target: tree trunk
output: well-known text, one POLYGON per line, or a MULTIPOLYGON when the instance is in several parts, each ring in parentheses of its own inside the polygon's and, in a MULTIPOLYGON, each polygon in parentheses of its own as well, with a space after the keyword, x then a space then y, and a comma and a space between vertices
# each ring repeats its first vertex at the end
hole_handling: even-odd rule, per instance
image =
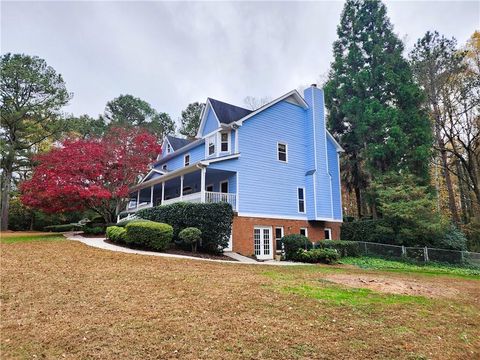
POLYGON ((354 189, 355 193, 357 209, 357 213, 358 219, 361 219, 362 217, 362 204, 361 193, 360 188, 356 187, 354 189))
POLYGON ((454 192, 450 175, 448 168, 447 155, 443 141, 439 138, 437 138, 438 145, 440 150, 443 172, 448 195, 448 199, 449 207, 452 217, 455 224, 459 224, 460 220, 459 219, 457 207, 456 205, 454 192))
POLYGON ((3 231, 8 230, 8 226, 9 218, 8 220, 9 211, 9 207, 10 195, 12 179, 12 171, 7 169, 3 178, 4 182, 2 187, 1 204, 1 211, 0 230, 3 231))

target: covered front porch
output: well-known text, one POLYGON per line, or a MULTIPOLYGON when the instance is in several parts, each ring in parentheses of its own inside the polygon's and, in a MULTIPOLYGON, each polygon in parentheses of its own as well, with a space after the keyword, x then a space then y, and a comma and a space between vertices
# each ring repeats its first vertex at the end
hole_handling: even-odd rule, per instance
POLYGON ((238 211, 237 205, 237 179, 236 172, 214 169, 210 169, 205 165, 196 164, 164 174, 154 174, 152 178, 137 185, 131 188, 130 197, 127 207, 121 214, 126 215, 130 215, 139 210, 155 206, 171 204, 180 201, 204 203, 221 202, 226 202, 230 204, 235 211, 238 211))

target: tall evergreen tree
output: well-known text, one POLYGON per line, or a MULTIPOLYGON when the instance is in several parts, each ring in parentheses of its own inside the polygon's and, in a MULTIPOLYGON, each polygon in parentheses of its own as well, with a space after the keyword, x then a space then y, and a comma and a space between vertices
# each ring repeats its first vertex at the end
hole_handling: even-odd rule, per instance
POLYGON ((194 102, 189 104, 186 109, 183 110, 181 114, 181 120, 180 118, 181 123, 180 134, 192 139, 196 137, 198 129, 200 124, 202 112, 205 106, 205 103, 194 102))
MULTIPOLYGON (((346 152, 346 158, 344 166, 344 178, 349 189, 355 191, 359 216, 364 215, 365 205, 371 182, 380 175, 390 172, 408 172, 416 176, 422 185, 428 182, 428 162, 431 144, 431 130, 428 118, 421 107, 423 93, 414 82, 409 64, 402 56, 404 48, 402 43, 395 34, 386 13, 386 6, 379 0, 347 0, 342 13, 340 24, 337 29, 338 39, 333 45, 334 59, 325 88, 326 107, 329 111, 328 123, 330 128, 339 139, 346 152)), ((369 205, 374 216, 376 215, 375 198, 370 197, 369 205)))

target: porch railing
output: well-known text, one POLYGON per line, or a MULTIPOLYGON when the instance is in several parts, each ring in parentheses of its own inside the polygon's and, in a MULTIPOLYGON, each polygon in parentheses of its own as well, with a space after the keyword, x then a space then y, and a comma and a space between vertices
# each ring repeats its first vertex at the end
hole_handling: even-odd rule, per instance
POLYGON ((235 210, 236 206, 236 194, 231 193, 211 192, 206 191, 205 194, 205 202, 208 203, 213 203, 226 202, 230 204, 235 210))

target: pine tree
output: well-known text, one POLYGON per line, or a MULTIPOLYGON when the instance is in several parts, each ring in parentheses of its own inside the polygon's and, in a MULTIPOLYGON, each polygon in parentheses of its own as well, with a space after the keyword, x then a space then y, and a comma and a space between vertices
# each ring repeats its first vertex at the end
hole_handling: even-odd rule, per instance
POLYGON ((423 93, 415 83, 408 63, 402 55, 404 46, 395 34, 386 13, 386 7, 381 1, 371 0, 348 0, 345 4, 337 31, 338 37, 333 46, 334 58, 325 88, 326 105, 329 111, 328 123, 330 128, 339 139, 346 152, 344 167, 344 177, 348 189, 356 191, 358 216, 363 216, 366 199, 370 195, 369 203, 375 217, 375 196, 369 193, 371 182, 378 176, 391 172, 407 172, 416 176, 421 184, 427 184, 429 175, 428 168, 432 135, 428 118, 421 108, 423 93))

